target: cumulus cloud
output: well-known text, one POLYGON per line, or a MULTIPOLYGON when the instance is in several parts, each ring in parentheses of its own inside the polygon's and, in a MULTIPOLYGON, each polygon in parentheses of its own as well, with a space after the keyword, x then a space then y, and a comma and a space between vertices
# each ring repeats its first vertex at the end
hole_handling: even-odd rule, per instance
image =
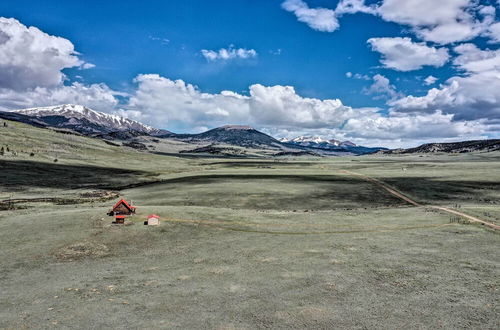
MULTIPOLYGON (((358 143, 373 145, 387 145, 392 146, 413 145, 418 141, 423 142, 438 139, 477 137, 488 131, 488 126, 480 121, 455 121, 453 115, 435 111, 427 113, 407 113, 394 111, 387 115, 381 114, 379 108, 354 108, 344 105, 339 99, 323 99, 302 97, 292 86, 266 86, 255 84, 249 87, 248 96, 229 91, 214 94, 202 92, 195 86, 180 80, 174 81, 156 74, 148 74, 136 76, 137 88, 132 94, 129 102, 124 109, 129 117, 156 126, 167 128, 174 128, 189 131, 231 123, 240 124, 249 124, 278 137, 286 136, 290 137, 297 134, 310 134, 343 139, 351 139, 358 143)), ((391 96, 395 91, 388 81, 384 86, 389 88, 391 96)), ((378 81, 384 82, 385 77, 379 76, 378 81)))
POLYGON ((485 35, 491 39, 493 43, 500 43, 500 22, 498 22, 490 25, 485 33, 485 35))
POLYGON ((336 127, 340 126, 348 119, 361 114, 350 107, 346 106, 338 99, 328 99, 322 100, 314 98, 308 98, 298 95, 293 87, 280 85, 268 87, 258 84, 250 86, 249 110, 252 121, 258 124, 274 125, 279 126, 289 126, 313 128, 330 127, 336 127))
POLYGON ((387 98, 392 99, 398 96, 395 86, 391 84, 389 79, 382 75, 376 74, 373 78, 373 84, 368 88, 363 91, 367 94, 376 95, 375 97, 376 99, 383 98, 387 98))
POLYGON ((113 91, 104 84, 98 84, 86 85, 76 82, 69 86, 61 85, 53 87, 36 87, 21 91, 10 89, 0 88, 0 110, 8 110, 25 108, 30 107, 49 106, 53 105, 70 103, 75 104, 81 104, 100 111, 111 112, 117 106, 118 102, 115 96, 124 94, 113 91))
POLYGON ((188 127, 207 125, 215 126, 230 123, 243 123, 261 125, 268 125, 304 127, 315 127, 338 126, 348 119, 356 114, 352 108, 344 106, 339 99, 323 100, 302 97, 298 95, 293 87, 280 85, 268 87, 259 84, 255 84, 249 87, 249 96, 243 95, 229 91, 223 91, 218 94, 203 93, 196 87, 181 80, 174 81, 156 74, 148 74, 136 76, 137 89, 131 96, 127 109, 140 111, 144 120, 151 124, 155 123, 165 126, 172 124, 188 127))
POLYGON ((438 2, 431 0, 407 0, 403 1, 395 0, 384 0, 382 4, 378 10, 381 16, 386 20, 403 24, 418 26, 434 25, 456 21, 458 17, 460 17, 464 9, 469 5, 470 1, 468 0, 442 0, 438 2))
POLYGON ((238 59, 246 59, 253 58, 257 57, 257 52, 253 49, 235 48, 232 44, 227 48, 222 48, 217 51, 204 49, 200 53, 209 61, 225 60, 238 59))
POLYGON ((0 17, 0 88, 7 88, 19 90, 41 86, 45 87, 56 86, 62 83, 65 77, 62 71, 63 69, 75 67, 90 68, 92 64, 86 63, 79 58, 79 54, 75 50, 73 44, 68 40, 63 38, 47 34, 35 27, 27 27, 15 19, 0 17))
POLYGON ((475 120, 482 119, 494 121, 500 120, 500 72, 482 72, 463 77, 453 77, 448 79, 446 83, 438 88, 433 88, 428 91, 426 95, 420 97, 408 96, 394 101, 390 103, 394 110, 399 112, 414 113, 433 113, 438 110, 446 114, 450 114, 454 115, 454 120, 475 120))
POLYGON ((91 63, 87 63, 80 59, 80 54, 76 52, 73 45, 69 40, 48 34, 35 27, 27 27, 16 19, 0 17, 0 110, 8 110, 28 107, 43 106, 65 103, 73 103, 82 104, 103 111, 112 111, 118 102, 115 96, 121 94, 114 91, 104 84, 85 85, 77 82, 67 85, 63 84, 66 78, 62 70, 74 67, 81 69, 89 69, 95 66, 91 63))
POLYGON ((408 0, 404 1, 392 0, 384 0, 378 11, 383 19, 389 21, 412 26, 418 34, 426 40, 442 43, 446 43, 469 39, 478 34, 473 32, 472 17, 465 10, 469 4, 470 0, 444 0, 437 2, 433 0, 408 0))
POLYGON ((423 114, 403 115, 393 114, 387 117, 381 116, 374 116, 370 118, 354 118, 349 120, 344 127, 345 131, 350 132, 350 136, 357 138, 382 140, 411 141, 443 139, 451 137, 477 136, 486 131, 488 128, 478 121, 472 122, 453 122, 453 115, 446 115, 437 111, 430 114, 423 114))
POLYGON ((414 32, 421 38, 428 41, 444 44, 467 40, 471 39, 485 32, 494 21, 495 17, 494 7, 478 5, 478 1, 470 0, 407 0, 403 1, 397 0, 384 0, 382 4, 378 9, 378 13, 384 20, 397 23, 411 26, 414 32))
POLYGON ((365 6, 365 0, 340 0, 335 10, 326 8, 310 8, 306 2, 302 0, 285 0, 282 4, 282 8, 295 14, 298 20, 305 23, 314 30, 325 32, 332 32, 338 29, 339 27, 338 17, 347 14, 363 13, 377 15, 377 9, 376 5, 365 6))
POLYGON ((365 5, 365 0, 340 0, 335 10, 336 16, 340 16, 344 14, 354 14, 358 13, 373 14, 377 14, 377 8, 374 4, 369 6, 365 5))
POLYGON ((406 37, 405 38, 397 37, 393 38, 387 37, 382 38, 371 38, 367 41, 371 46, 372 50, 376 51, 382 54, 381 62, 385 67, 401 71, 408 71, 421 69, 422 67, 427 65, 437 67, 443 66, 448 61, 449 57, 448 50, 445 48, 428 47, 425 43, 414 43, 411 39, 406 37))
POLYGON ((454 64, 461 69, 471 73, 476 73, 490 71, 495 71, 500 72, 500 50, 483 50, 479 49, 476 45, 470 43, 466 43, 455 47, 454 51, 459 54, 453 61, 454 64))
POLYGON ((424 84, 427 85, 431 85, 435 83, 438 79, 438 78, 431 75, 427 76, 424 80, 424 84))
POLYGON ((295 13, 299 21, 306 23, 313 29, 326 32, 333 32, 339 28, 338 18, 345 14, 365 13, 378 16, 387 21, 409 26, 416 35, 423 40, 443 44, 469 40, 481 35, 490 38, 492 42, 500 42, 500 28, 495 21, 495 7, 482 5, 478 0, 471 0, 382 0, 379 4, 366 5, 364 0, 340 0, 335 10, 323 8, 310 8, 304 0, 287 0, 281 4, 285 10, 295 13))
POLYGON ((481 119, 491 121, 500 121, 500 50, 481 50, 476 45, 468 43, 457 46, 453 49, 458 55, 453 62, 460 70, 464 71, 465 75, 451 77, 441 87, 430 89, 426 95, 418 97, 410 96, 395 100, 391 104, 396 112, 408 112, 432 113, 438 110, 446 114, 453 114, 455 120, 474 120, 481 119))
POLYGON ((230 122, 240 122, 247 117, 248 108, 246 97, 232 92, 222 92, 218 94, 210 94, 199 91, 196 87, 181 80, 171 80, 156 74, 140 74, 133 80, 137 83, 137 87, 130 97, 126 110, 139 111, 140 115, 134 118, 156 126, 166 127, 174 125, 178 127, 187 129, 198 126, 214 125, 226 124, 230 122))
POLYGON ((325 8, 310 8, 307 3, 301 0, 287 0, 282 3, 282 8, 289 12, 293 12, 299 21, 305 23, 310 27, 315 30, 325 32, 332 32, 339 28, 339 24, 334 10, 325 8))

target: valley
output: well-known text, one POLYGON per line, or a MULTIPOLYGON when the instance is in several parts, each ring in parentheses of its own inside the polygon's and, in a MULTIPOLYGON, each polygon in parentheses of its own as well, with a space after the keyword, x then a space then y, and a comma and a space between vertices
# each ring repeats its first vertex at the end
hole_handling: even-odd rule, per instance
POLYGON ((438 322, 453 328, 496 328, 500 259, 497 252, 500 239, 498 231, 435 208, 446 207, 500 226, 500 152, 401 154, 378 154, 337 157, 307 155, 272 156, 280 150, 230 144, 145 137, 156 150, 142 150, 83 135, 68 134, 7 120, 7 127, 1 127, 0 145, 9 148, 0 159, 0 328, 79 328, 93 325, 115 328, 335 328, 404 328, 431 327, 438 322), (106 214, 119 197, 131 201, 138 210, 124 225, 113 225, 106 214), (183 153, 179 152, 208 146, 240 150, 233 157, 207 153, 183 153), (375 179, 419 203, 415 206, 354 173, 375 179), (148 214, 160 215, 160 227, 142 225, 148 214))

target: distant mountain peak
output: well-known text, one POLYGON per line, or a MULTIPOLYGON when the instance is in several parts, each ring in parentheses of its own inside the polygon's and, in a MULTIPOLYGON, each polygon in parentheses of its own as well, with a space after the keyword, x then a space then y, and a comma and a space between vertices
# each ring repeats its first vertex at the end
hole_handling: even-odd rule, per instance
POLYGON ((263 147, 280 148, 281 146, 278 140, 249 126, 241 125, 226 125, 224 126, 218 127, 199 134, 179 134, 174 137, 177 139, 188 141, 200 141, 214 143, 222 143, 246 147, 263 147))
POLYGON ((30 108, 11 111, 11 112, 38 118, 43 120, 50 126, 65 128, 69 128, 86 134, 97 133, 105 133, 115 131, 130 131, 130 130, 142 132, 149 134, 154 134, 165 133, 160 130, 133 120, 116 115, 96 111, 82 105, 72 104, 63 104, 61 105, 30 108))

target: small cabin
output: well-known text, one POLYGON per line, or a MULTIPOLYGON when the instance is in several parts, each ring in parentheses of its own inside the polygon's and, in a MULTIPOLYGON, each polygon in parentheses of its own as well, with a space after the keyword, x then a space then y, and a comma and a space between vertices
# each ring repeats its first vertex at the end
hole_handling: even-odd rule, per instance
POLYGON ((116 215, 115 218, 115 223, 120 224, 124 224, 125 220, 125 216, 123 215, 116 215))
POLYGON ((155 214, 150 214, 152 215, 149 215, 145 224, 150 225, 156 226, 159 225, 159 216, 155 214))
POLYGON ((111 216, 116 215, 128 215, 135 214, 136 209, 137 208, 129 204, 126 200, 122 199, 116 203, 108 214, 109 215, 111 216))

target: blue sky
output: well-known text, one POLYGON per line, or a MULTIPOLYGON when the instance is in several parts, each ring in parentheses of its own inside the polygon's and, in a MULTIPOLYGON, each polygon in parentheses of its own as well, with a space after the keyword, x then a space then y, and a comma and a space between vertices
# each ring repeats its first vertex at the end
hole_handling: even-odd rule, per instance
MULTIPOLYGON (((340 1, 291 0, 147 1, 120 1, 120 5, 109 1, 19 1, 0 1, 0 17, 17 20, 4 23, 2 30, 14 40, 12 25, 16 26, 17 36, 34 34, 33 43, 37 46, 37 39, 63 38, 74 46, 72 51, 63 43, 57 58, 47 58, 47 49, 31 50, 22 37, 15 42, 26 47, 13 48, 28 60, 39 53, 40 69, 32 63, 24 67, 13 59, 0 62, 0 93, 5 99, 0 105, 4 110, 61 103, 82 103, 102 111, 116 113, 175 131, 199 131, 226 123, 249 124, 277 136, 305 134, 352 140, 370 145, 413 145, 427 141, 495 137, 500 120, 500 95, 493 88, 498 81, 500 28, 497 24, 500 11, 499 1, 444 0, 439 3, 429 0, 340 1), (491 85, 486 100, 477 95, 478 85, 483 82, 491 85), (12 82, 17 69, 30 83, 12 82), (432 12, 414 10, 428 5, 435 6, 432 12), (29 31, 29 27, 35 27, 47 36, 29 31), (220 49, 226 49, 227 57, 221 57, 220 49)), ((7 43, 2 44, 0 35, 0 55, 14 56, 7 43)))

